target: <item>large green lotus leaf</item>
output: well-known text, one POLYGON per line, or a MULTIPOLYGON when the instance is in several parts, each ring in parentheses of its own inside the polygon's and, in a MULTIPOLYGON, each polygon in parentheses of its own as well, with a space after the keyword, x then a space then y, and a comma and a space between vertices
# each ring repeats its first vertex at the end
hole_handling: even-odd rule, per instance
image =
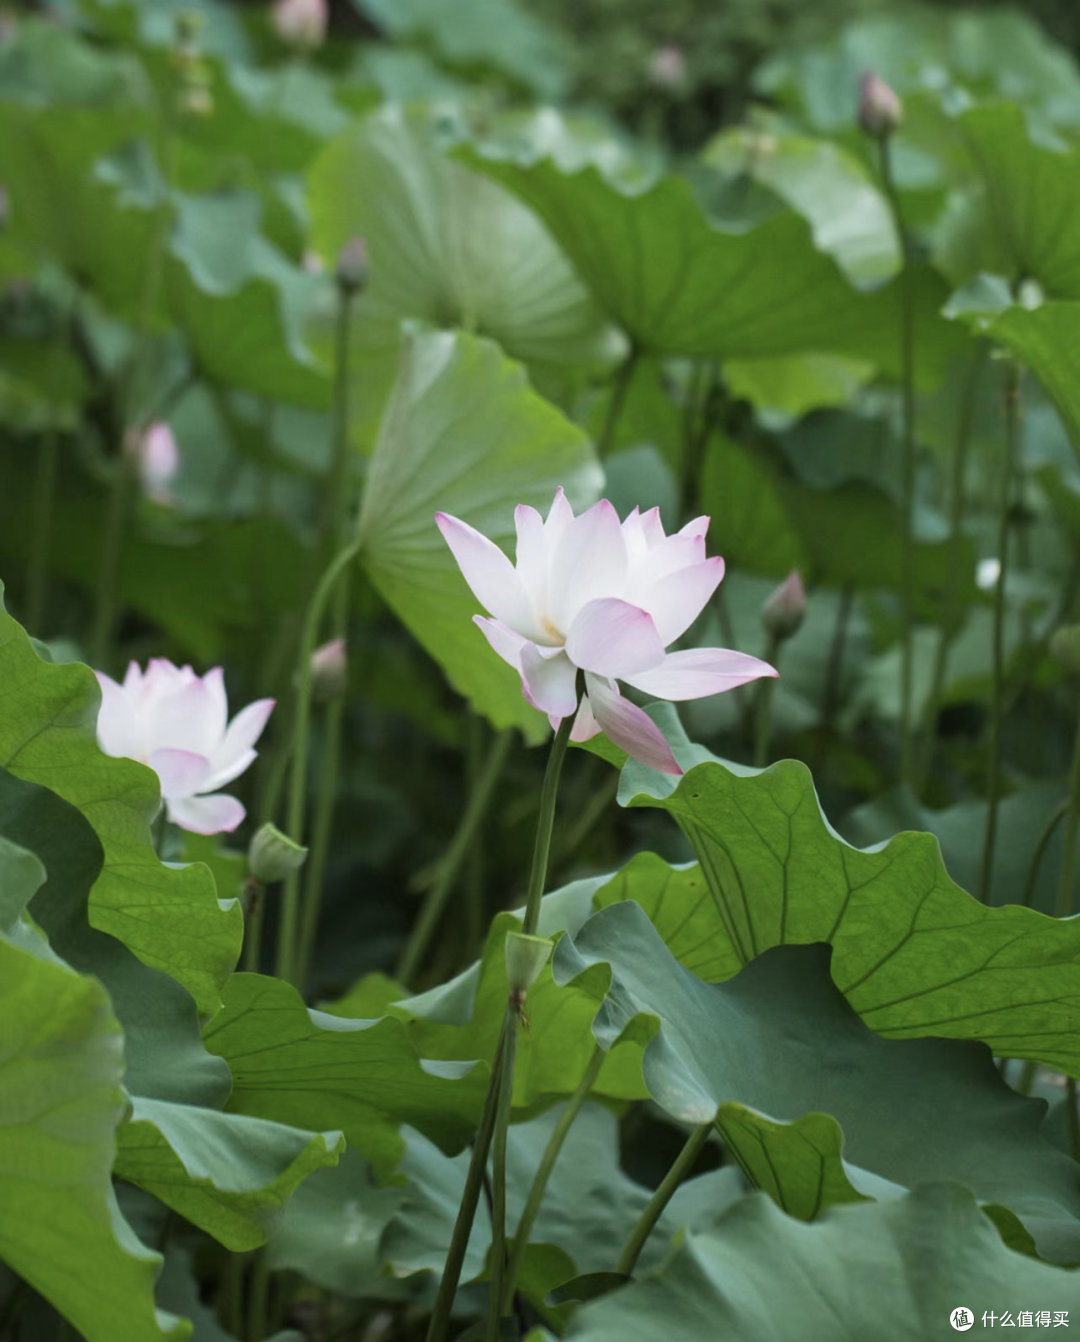
MULTIPOLYGON (((870 1173, 909 1188, 931 1179, 961 1179, 984 1201, 1005 1206, 1024 1223, 1044 1256, 1071 1263, 1080 1258, 1080 1193, 1073 1164, 1041 1131, 1045 1105, 1015 1094, 1000 1077, 987 1050, 973 1043, 942 1039, 884 1039, 861 1022, 829 977, 829 950, 822 946, 773 946, 724 984, 708 984, 678 964, 641 907, 628 901, 605 908, 557 946, 553 962, 554 978, 563 983, 605 964, 611 967, 611 988, 594 1026, 600 1044, 609 1046, 643 1014, 660 1024, 644 1051, 643 1074, 651 1096, 673 1117, 696 1124, 716 1119, 722 1137, 725 1131, 724 1103, 734 1102, 786 1123, 810 1113, 830 1114, 843 1128, 846 1158, 870 1173)), ((801 1150, 790 1140, 785 1158, 818 1171, 821 1163, 811 1147, 801 1150)), ((744 1115, 735 1113, 737 1134, 744 1134, 744 1115)))
POLYGON ((901 262, 899 241, 888 202, 862 162, 842 147, 832 142, 765 128, 737 128, 721 132, 708 143, 702 153, 704 162, 727 177, 748 178, 767 186, 808 220, 818 249, 834 257, 852 283, 863 285, 886 281, 899 271, 901 262))
POLYGON ((473 1134, 487 1084, 487 1066, 428 1061, 418 1049, 411 1030, 399 1019, 353 1021, 307 1009, 293 987, 276 979, 246 973, 234 975, 226 987, 224 1008, 207 1025, 203 1035, 208 1048, 228 1062, 234 1082, 228 1110, 308 1130, 335 1126, 384 1173, 388 1173, 402 1154, 396 1128, 407 1122, 444 1147, 461 1147, 473 1134))
POLYGON ((150 841, 150 825, 161 803, 157 778, 143 764, 105 756, 96 744, 95 730, 100 694, 93 672, 79 664, 52 665, 41 660, 16 620, 0 609, 0 678, 5 688, 5 711, 0 720, 0 765, 17 778, 46 787, 80 811, 97 835, 105 857, 101 871, 89 894, 90 925, 119 939, 145 964, 171 975, 192 994, 201 1011, 213 1011, 220 1002, 220 991, 239 954, 243 918, 238 903, 220 904, 209 872, 198 864, 177 870, 161 864, 150 841))
POLYGON ((89 894, 102 869, 104 857, 101 843, 86 816, 55 793, 0 769, 0 833, 35 855, 48 872, 48 880, 34 896, 30 909, 35 924, 47 934, 52 951, 78 972, 95 975, 109 991, 113 1009, 124 1030, 125 1088, 133 1094, 219 1107, 224 1102, 231 1083, 226 1065, 207 1053, 201 1042, 195 1001, 176 980, 142 963, 117 939, 90 926, 87 918, 89 894))
POLYGON ((191 1331, 184 1321, 155 1311, 154 1284, 160 1259, 138 1241, 117 1208, 110 1179, 117 1125, 124 1111, 122 1037, 105 989, 94 980, 40 958, 0 937, 0 1171, 5 1191, 0 1203, 0 1256, 77 1327, 88 1342, 178 1342, 191 1331))
MULTIPOLYGON (((866 295, 847 283, 834 260, 815 249, 808 224, 794 212, 782 211, 751 227, 726 230, 710 223, 684 179, 668 176, 647 187, 618 185, 592 165, 567 173, 549 158, 523 164, 470 152, 467 160, 511 188, 542 217, 610 317, 619 323, 641 352, 744 360, 810 352, 849 354, 895 374, 899 363, 897 282, 866 295)), ((920 378, 935 379, 944 356, 963 342, 937 314, 947 295, 942 280, 923 268, 916 273, 917 368, 920 378)))
MULTIPOLYGON (((947 874, 936 837, 927 833, 900 833, 887 844, 863 852, 840 839, 822 814, 808 769, 796 761, 783 761, 762 772, 739 775, 693 746, 683 761, 688 770, 677 782, 631 763, 624 772, 619 797, 628 805, 662 807, 672 815, 693 845, 710 898, 698 904, 696 935, 722 937, 730 949, 709 948, 709 969, 748 959, 775 945, 829 942, 833 948, 832 977, 853 1008, 876 1033, 891 1038, 933 1036, 984 1041, 999 1055, 1029 1058, 1069 1073, 1080 1069, 1076 1023, 1080 1009, 1080 922, 1056 920, 1017 905, 988 908, 964 892, 947 874)), ((657 924, 666 937, 665 920, 679 915, 674 900, 657 924)))
POLYGON ((418 318, 437 326, 458 326, 497 341, 514 358, 575 365, 606 362, 619 354, 618 342, 543 224, 515 197, 494 182, 437 153, 420 122, 392 105, 355 127, 323 149, 312 170, 310 192, 313 244, 331 263, 352 236, 362 235, 369 253, 372 274, 361 303, 365 323, 385 331, 384 341, 393 345, 401 318, 418 318))
POLYGON ((381 594, 448 675, 450 682, 499 728, 519 726, 530 741, 542 740, 549 730, 543 716, 523 701, 519 675, 496 656, 470 618, 481 611, 435 524, 438 509, 465 520, 498 543, 511 539, 515 505, 528 502, 546 512, 560 484, 576 506, 593 500, 598 492, 602 476, 585 435, 529 387, 522 367, 507 360, 493 343, 460 333, 415 333, 405 340, 396 386, 386 411, 366 485, 359 526, 366 568, 381 594))
POLYGON ((249 1250, 265 1242, 277 1214, 299 1184, 317 1169, 335 1164, 345 1141, 339 1132, 308 1132, 268 1120, 164 1101, 136 1098, 131 1112, 119 1131, 115 1173, 147 1190, 233 1251, 249 1250))
POLYGON ((747 400, 760 410, 796 419, 815 409, 848 406, 874 374, 874 366, 869 362, 846 356, 829 354, 796 354, 767 359, 726 361, 723 366, 724 381, 733 397, 747 400))
POLYGON ((887 1203, 834 1208, 812 1226, 786 1216, 768 1198, 754 1193, 722 1212, 713 1228, 688 1234, 661 1270, 580 1309, 567 1333, 568 1342, 649 1342, 659 1337, 679 1338, 679 1342, 713 1342, 720 1336, 746 1342, 860 1342, 870 1338, 899 1342, 918 1342, 950 1336, 949 1317, 959 1305, 975 1313, 975 1322, 967 1336, 990 1336, 992 1324, 982 1325, 983 1309, 995 1313, 994 1336, 1006 1309, 1015 1323, 1020 1310, 1076 1312, 1080 1304, 1080 1279, 1076 1274, 1032 1260, 1007 1249, 965 1189, 947 1183, 930 1185, 887 1203))
POLYGON ((980 324, 980 330, 997 340, 1028 367, 1043 385, 1062 417, 1075 450, 1080 453, 1080 387, 1073 355, 1080 341, 1080 302, 1050 302, 1034 309, 1013 306, 980 324))
POLYGON ((1024 280, 1035 280, 1051 299, 1080 299, 1080 245, 1073 230, 1061 225, 1080 210, 1080 152, 1058 152, 1036 143, 1029 136, 1023 110, 1013 102, 997 102, 969 108, 949 123, 965 155, 976 192, 958 226, 958 235, 943 244, 950 273, 958 285, 982 271, 1002 276, 1012 285, 1024 280))

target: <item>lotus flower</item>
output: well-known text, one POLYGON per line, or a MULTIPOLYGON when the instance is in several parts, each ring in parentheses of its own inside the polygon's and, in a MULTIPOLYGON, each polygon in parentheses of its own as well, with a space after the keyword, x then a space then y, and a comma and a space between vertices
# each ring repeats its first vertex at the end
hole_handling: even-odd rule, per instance
POLYGON ((133 758, 149 766, 158 776, 168 819, 186 830, 205 835, 234 830, 245 817, 245 808, 237 798, 216 791, 245 771, 257 756, 253 748, 275 703, 271 698, 250 703, 227 724, 228 709, 222 668, 215 668, 199 678, 188 665, 179 669, 166 659, 153 659, 144 673, 135 662, 130 663, 122 685, 98 671, 102 700, 97 726, 99 745, 110 756, 133 758))
POLYGON ((325 39, 328 21, 328 11, 327 0, 276 0, 271 13, 272 24, 279 38, 287 44, 299 47, 313 48, 321 45, 325 39))
POLYGON ((163 506, 171 506, 176 502, 170 486, 180 467, 180 453, 175 437, 167 422, 153 422, 142 432, 133 432, 127 439, 126 448, 135 465, 145 497, 163 506))
POLYGON ((636 507, 621 524, 613 504, 603 499, 577 518, 560 487, 545 521, 534 508, 522 505, 516 509, 516 567, 492 541, 457 518, 439 512, 435 519, 475 597, 490 615, 474 617, 495 652, 519 672, 526 701, 547 714, 554 728, 570 714, 577 714, 570 739, 583 742, 602 730, 634 759, 669 774, 682 773, 661 732, 643 711, 620 693, 619 679, 648 695, 671 700, 688 700, 718 693, 777 671, 755 657, 723 649, 664 650, 690 627, 712 595, 725 573, 723 559, 705 557, 706 516, 694 520, 672 536, 666 536, 656 507, 643 514, 636 507), (585 693, 578 699, 578 671, 584 672, 585 693))

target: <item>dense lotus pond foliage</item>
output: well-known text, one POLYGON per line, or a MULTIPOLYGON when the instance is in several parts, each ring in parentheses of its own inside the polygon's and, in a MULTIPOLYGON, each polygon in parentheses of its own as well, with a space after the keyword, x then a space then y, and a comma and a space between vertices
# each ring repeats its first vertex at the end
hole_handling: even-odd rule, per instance
POLYGON ((0 1258, 0 1342, 445 1342, 840 1342, 1080 1326, 1080 872, 1080 68, 1023 13, 832 4, 787 36, 734 5, 654 47, 603 38, 602 8, 487 0, 369 0, 249 4, 65 0, 0 16, 0 1258), (750 63, 709 91, 718 30, 750 63))

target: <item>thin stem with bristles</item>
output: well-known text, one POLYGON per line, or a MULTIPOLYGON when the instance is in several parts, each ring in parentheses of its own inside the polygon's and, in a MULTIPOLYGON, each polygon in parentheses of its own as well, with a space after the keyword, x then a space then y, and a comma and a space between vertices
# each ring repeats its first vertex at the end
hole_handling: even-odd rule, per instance
POLYGON ((649 1201, 631 1232, 621 1253, 616 1268, 617 1273, 627 1276, 631 1275, 647 1239, 683 1180, 689 1172, 713 1130, 714 1122, 710 1121, 693 1129, 679 1154, 649 1201))
POLYGON ((913 733, 912 710, 914 653, 915 543, 914 525, 916 480, 914 365, 914 318, 913 261, 910 241, 893 172, 890 135, 883 135, 878 139, 882 181, 900 242, 902 263, 899 282, 901 410, 903 544, 901 578, 901 619, 903 627, 902 642, 900 726, 901 781, 911 784, 913 778, 913 733))
POLYGON ((1010 503, 1019 436, 1019 369, 1011 359, 1007 366, 1004 394, 1005 448, 999 496, 997 545, 1000 568, 994 592, 992 651, 992 681, 987 769, 987 817, 977 891, 978 899, 988 904, 996 844, 998 815, 1001 787, 1001 733, 1004 704, 1005 676, 1005 598, 1009 567, 1010 503))

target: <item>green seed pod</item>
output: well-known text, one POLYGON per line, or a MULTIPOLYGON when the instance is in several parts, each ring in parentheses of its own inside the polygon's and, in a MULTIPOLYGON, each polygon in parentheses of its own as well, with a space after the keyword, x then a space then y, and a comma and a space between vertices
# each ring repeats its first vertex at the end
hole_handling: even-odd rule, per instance
POLYGON ((283 880, 290 874, 300 869, 306 858, 308 850, 285 835, 269 822, 262 825, 252 838, 247 854, 248 872, 259 884, 266 885, 283 880))

